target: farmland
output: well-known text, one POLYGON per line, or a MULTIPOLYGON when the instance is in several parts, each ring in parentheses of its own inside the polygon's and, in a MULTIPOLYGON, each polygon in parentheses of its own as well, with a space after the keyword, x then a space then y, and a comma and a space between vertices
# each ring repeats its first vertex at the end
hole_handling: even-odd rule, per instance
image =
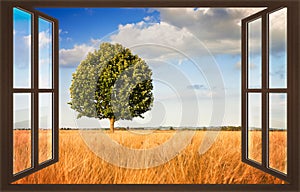
MULTIPOLYGON (((15 184, 169 184, 173 183, 180 184, 284 184, 285 182, 261 171, 245 164, 241 160, 241 131, 221 131, 210 149, 205 154, 199 155, 198 151, 206 131, 197 131, 188 146, 174 158, 159 166, 145 169, 132 169, 119 167, 111 164, 103 160, 92 152, 85 143, 80 134, 80 130, 60 130, 59 162, 15 182, 15 184)), ((107 133, 112 139, 120 144, 129 148, 142 149, 154 148, 169 140, 174 135, 175 131, 155 131, 149 134, 136 134, 126 131, 117 131, 113 134, 107 133)), ((16 164, 21 163, 18 167, 24 166, 24 163, 28 162, 25 157, 30 153, 23 150, 31 150, 27 147, 21 147, 22 139, 26 139, 26 131, 15 130, 15 137, 18 141, 15 145, 15 157, 22 158, 27 161, 18 161, 16 158, 16 164)), ((278 146, 270 148, 276 156, 271 158, 281 159, 285 157, 285 151, 278 146)), ((285 140, 286 132, 272 132, 272 138, 273 142, 285 140)), ((40 143, 40 146, 47 146, 47 139, 42 139, 45 143, 40 143)), ((284 169, 283 165, 277 165, 280 169, 284 169)), ((95 130, 93 134, 98 134, 95 130)), ((45 131, 41 134, 47 134, 45 131)), ((112 154, 115 151, 111 150, 112 154)))

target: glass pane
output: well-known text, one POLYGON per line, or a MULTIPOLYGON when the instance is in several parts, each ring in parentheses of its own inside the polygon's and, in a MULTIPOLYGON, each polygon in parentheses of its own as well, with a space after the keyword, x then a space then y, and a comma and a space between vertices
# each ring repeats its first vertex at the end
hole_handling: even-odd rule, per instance
POLYGON ((248 88, 261 88, 262 76, 262 60, 262 42, 261 44, 262 38, 261 18, 260 18, 248 23, 248 88))
POLYGON ((31 21, 32 17, 31 14, 17 8, 13 8, 13 88, 31 88, 31 39, 32 41, 31 32, 31 21))
POLYGON ((269 15, 269 66, 269 88, 287 88, 287 10, 288 9, 284 8, 269 15))
POLYGON ((52 159, 52 127, 53 129, 52 122, 52 93, 39 93, 39 163, 52 159))
POLYGON ((13 96, 13 173, 15 174, 26 169, 31 168, 31 155, 32 151, 31 146, 31 139, 32 141, 31 134, 31 93, 15 93, 13 96))
POLYGON ((40 18, 39 19, 39 88, 52 88, 52 37, 52 22, 47 21, 47 20, 40 18))
POLYGON ((287 93, 270 93, 269 96, 269 167, 277 170, 282 172, 286 174, 287 172, 287 93))
POLYGON ((255 161, 259 163, 261 163, 262 159, 262 136, 261 121, 262 123, 261 114, 261 107, 262 109, 261 100, 261 93, 249 93, 248 96, 248 158, 255 161))

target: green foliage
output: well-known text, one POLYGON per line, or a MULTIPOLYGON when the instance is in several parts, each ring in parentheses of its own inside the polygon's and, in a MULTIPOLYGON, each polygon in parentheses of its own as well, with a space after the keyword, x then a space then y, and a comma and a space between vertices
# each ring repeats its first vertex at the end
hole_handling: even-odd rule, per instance
POLYGON ((123 119, 130 120, 134 117, 142 117, 142 114, 151 109, 153 102, 153 88, 151 76, 152 76, 152 71, 144 61, 136 55, 133 55, 129 49, 119 44, 102 43, 99 49, 87 55, 86 59, 81 62, 73 76, 72 82, 70 88, 71 102, 69 102, 71 108, 79 112, 78 118, 83 116, 99 118, 99 119, 110 118, 108 119, 114 118, 116 120, 123 119))
POLYGON ((221 131, 241 131, 241 127, 239 126, 234 127, 236 126, 223 126, 222 128, 221 126, 221 131))

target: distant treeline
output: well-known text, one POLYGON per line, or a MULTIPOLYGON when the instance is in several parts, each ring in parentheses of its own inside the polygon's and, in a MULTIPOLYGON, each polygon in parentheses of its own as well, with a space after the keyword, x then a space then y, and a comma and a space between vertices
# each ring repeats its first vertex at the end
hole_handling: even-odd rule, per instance
MULTIPOLYGON (((143 128, 139 127, 130 127, 132 128, 126 127, 116 127, 115 130, 194 130, 213 131, 241 131, 241 126, 230 126, 212 127, 194 127, 190 128, 184 127, 177 127, 169 126, 167 127, 156 127, 158 128, 150 127, 143 128)), ((84 130, 100 130, 98 129, 105 130, 109 130, 109 128, 84 128, 84 130)), ((75 128, 63 127, 64 128, 60 128, 60 130, 79 130, 79 128, 75 128)), ((273 131, 286 131, 286 129, 271 128, 268 130, 273 131)), ((14 130, 32 130, 29 128, 17 128, 14 130)), ((252 128, 251 131, 261 131, 261 129, 259 128, 252 128)), ((47 130, 49 129, 40 128, 43 130, 47 130)))
POLYGON ((64 128, 60 128, 60 130, 79 130, 79 128, 70 128, 62 127, 64 128))
POLYGON ((224 131, 241 131, 241 126, 225 126, 221 127, 221 130, 224 131))
MULTIPOLYGON (((14 128, 14 130, 31 130, 31 128, 14 128)), ((51 128, 39 128, 39 130, 51 130, 51 128)), ((70 128, 68 129, 72 129, 74 128, 70 128)))
MULTIPOLYGON (((115 127, 115 130, 194 130, 213 131, 220 131, 218 130, 225 131, 240 131, 242 127, 238 126, 231 126, 213 127, 194 127, 190 128, 186 127, 176 127, 170 126, 168 127, 156 127, 158 128, 150 127, 143 128, 139 127, 115 127)), ((109 128, 86 128, 83 130, 99 130, 97 129, 105 130, 109 130, 109 128)), ((73 128, 64 127, 59 129, 63 130, 79 130, 79 128, 74 128, 73 128)))

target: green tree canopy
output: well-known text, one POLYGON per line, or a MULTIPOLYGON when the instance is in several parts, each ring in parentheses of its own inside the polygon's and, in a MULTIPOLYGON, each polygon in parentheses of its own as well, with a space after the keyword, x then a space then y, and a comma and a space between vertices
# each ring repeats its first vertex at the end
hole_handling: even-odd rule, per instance
POLYGON ((128 49, 119 44, 102 43, 99 49, 94 51, 93 53, 88 53, 87 57, 81 62, 76 71, 72 75, 73 77, 70 89, 71 100, 69 103, 72 109, 76 110, 78 113, 78 118, 83 116, 101 119, 110 118, 110 127, 113 132, 114 128, 114 122, 121 119, 126 120, 131 120, 135 117, 142 117, 142 114, 151 109, 153 102, 152 70, 148 66, 144 60, 135 55, 128 49))

